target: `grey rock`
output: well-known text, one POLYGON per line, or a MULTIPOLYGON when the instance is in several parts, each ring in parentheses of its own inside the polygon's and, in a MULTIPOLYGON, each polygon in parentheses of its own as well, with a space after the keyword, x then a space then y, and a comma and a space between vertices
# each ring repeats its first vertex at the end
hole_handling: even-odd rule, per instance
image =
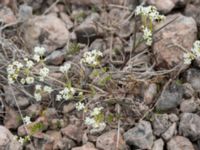
POLYGON ((130 36, 134 31, 134 27, 135 23, 133 20, 128 21, 124 20, 125 21, 122 20, 119 26, 119 28, 120 30, 116 32, 117 35, 122 38, 126 38, 130 36))
POLYGON ((96 147, 103 150, 116 150, 114 149, 123 150, 127 150, 127 148, 126 144, 121 135, 120 133, 119 136, 119 144, 117 149, 116 146, 117 136, 117 132, 116 130, 112 130, 112 131, 107 132, 98 137, 96 143, 96 147))
POLYGON ((193 100, 195 99, 190 99, 192 100, 186 100, 182 102, 180 106, 180 110, 183 112, 186 112, 191 113, 196 111, 198 107, 198 104, 193 100))
POLYGON ((16 89, 12 88, 8 86, 4 86, 3 88, 5 93, 5 100, 8 105, 12 107, 16 107, 17 109, 17 105, 18 103, 18 106, 22 109, 26 108, 30 103, 29 99, 23 95, 23 93, 16 89), (16 105, 15 99, 16 97, 17 104, 16 105), (15 98, 12 93, 14 92, 15 98))
POLYGON ((100 17, 99 14, 95 13, 93 13, 85 19, 78 27, 76 27, 74 31, 75 31, 78 41, 82 43, 86 43, 86 44, 92 40, 93 40, 99 35, 97 25, 96 27, 95 22, 99 20, 100 17))
POLYGON ((32 7, 25 4, 21 5, 20 4, 19 11, 19 16, 21 21, 25 21, 31 18, 33 14, 32 13, 33 9, 32 11, 32 7))
POLYGON ((45 58, 45 63, 48 65, 61 65, 64 61, 65 57, 65 53, 62 51, 55 51, 53 52, 45 58))
POLYGON ((167 144, 167 150, 194 150, 194 148, 192 144, 187 138, 180 136, 176 136, 172 138, 167 144))
POLYGON ((87 142, 89 143, 84 144, 83 146, 77 147, 72 148, 72 150, 97 150, 94 145, 94 144, 87 142))
POLYGON ((188 69, 185 74, 184 76, 185 76, 187 82, 191 84, 192 88, 197 91, 200 91, 200 83, 199 85, 200 81, 200 70, 193 68, 189 69, 188 69))
POLYGON ((173 82, 173 83, 169 85, 169 86, 159 98, 158 100, 158 104, 156 105, 156 109, 159 111, 165 111, 175 108, 181 103, 183 95, 183 89, 182 85, 178 85, 177 83, 173 82))
POLYGON ((153 146, 152 150, 163 150, 164 148, 164 141, 161 139, 159 139, 155 141, 153 146))
POLYGON ((159 136, 165 132, 172 124, 169 119, 169 116, 166 114, 155 114, 154 117, 152 125, 153 127, 153 131, 155 135, 159 136))
POLYGON ((162 134, 163 139, 166 141, 170 140, 175 134, 176 136, 177 130, 177 124, 175 123, 173 123, 166 132, 162 134))
POLYGON ((189 4, 186 6, 184 13, 184 15, 193 17, 197 23, 199 29, 200 25, 200 7, 199 3, 200 5, 199 0, 197 3, 189 4))
POLYGON ((182 96, 186 99, 190 99, 189 98, 193 97, 194 93, 194 90, 191 84, 187 83, 184 83, 183 85, 184 91, 184 95, 182 96))
POLYGON ((180 134, 191 139, 193 141, 198 140, 200 137, 200 118, 197 114, 189 113, 183 113, 180 120, 179 129, 179 134, 180 134))
POLYGON ((176 122, 180 120, 179 119, 177 115, 172 113, 172 114, 167 115, 169 116, 169 120, 172 122, 176 122))
POLYGON ((97 50, 105 50, 106 48, 106 44, 104 40, 102 39, 96 39, 96 40, 92 42, 89 49, 92 50, 96 49, 97 50))
POLYGON ((1 130, 0 135, 0 149, 3 150, 22 150, 22 148, 21 144, 14 139, 14 135, 6 128, 4 126, 0 126, 0 132, 1 130))
POLYGON ((125 131, 124 138, 127 144, 137 146, 138 148, 145 149, 151 149, 151 148, 153 145, 153 137, 152 128, 150 123, 146 121, 141 121, 137 126, 131 129, 126 132, 125 131))

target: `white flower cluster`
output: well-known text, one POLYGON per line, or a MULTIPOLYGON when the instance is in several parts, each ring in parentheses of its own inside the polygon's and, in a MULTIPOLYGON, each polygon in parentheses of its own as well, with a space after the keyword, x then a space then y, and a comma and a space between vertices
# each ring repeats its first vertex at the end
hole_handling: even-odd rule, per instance
POLYGON ((152 39, 153 21, 161 21, 165 19, 165 16, 164 15, 160 15, 155 6, 149 6, 145 7, 141 6, 139 6, 135 9, 135 13, 136 15, 140 15, 142 16, 143 26, 142 25, 143 31, 143 38, 146 42, 146 44, 150 46, 151 45, 153 40, 152 39), (149 24, 149 28, 148 26, 149 24))
POLYGON ((191 52, 184 53, 183 56, 184 60, 184 64, 191 64, 192 60, 197 59, 195 58, 200 58, 200 41, 196 40, 198 41, 195 41, 191 50, 191 52))
POLYGON ((15 138, 13 139, 17 141, 22 145, 28 141, 30 141, 30 136, 28 134, 27 136, 23 137, 25 138, 16 136, 12 137, 15 138))
POLYGON ((65 73, 63 74, 67 74, 70 68, 71 68, 71 64, 69 63, 65 63, 64 65, 59 68, 60 72, 65 73))
POLYGON ((40 75, 39 79, 40 81, 44 81, 44 78, 48 76, 49 73, 49 69, 45 67, 44 67, 40 69, 39 74, 40 75))
POLYGON ((101 57, 103 57, 103 55, 101 51, 95 50, 93 50, 89 52, 85 52, 83 55, 83 59, 82 57, 81 62, 86 63, 88 65, 95 66, 99 64, 98 58, 101 57))
POLYGON ((103 108, 104 107, 96 107, 93 109, 94 110, 90 112, 90 117, 86 117, 85 120, 85 124, 92 127, 93 128, 102 128, 106 126, 105 122, 103 122, 99 120, 96 119, 98 115, 99 115, 103 112, 101 112, 103 108))
POLYGON ((44 55, 46 51, 47 50, 43 47, 35 47, 34 49, 34 53, 35 53, 33 57, 33 59, 37 62, 39 62, 42 56, 44 56, 44 55))
POLYGON ((77 105, 75 106, 78 111, 84 110, 85 108, 85 107, 84 103, 79 102, 75 104, 77 105))
POLYGON ((24 123, 26 124, 30 124, 31 122, 31 118, 28 116, 24 116, 26 117, 22 118, 24 123))
POLYGON ((152 31, 146 27, 144 27, 143 30, 143 38, 146 42, 146 44, 150 46, 151 44, 152 46, 152 41, 153 43, 152 38, 152 31))
POLYGON ((12 64, 8 65, 7 69, 8 77, 7 75, 8 81, 10 84, 14 83, 15 80, 17 80, 19 73, 21 68, 23 68, 23 64, 17 61, 14 61, 12 64))
POLYGON ((67 100, 72 98, 73 97, 75 93, 75 89, 72 87, 65 87, 64 89, 60 91, 58 95, 56 96, 56 100, 59 101, 61 101, 63 99, 67 100))
POLYGON ((165 16, 164 15, 160 15, 155 6, 150 6, 144 7, 140 5, 141 6, 136 7, 135 12, 136 15, 141 15, 149 18, 151 21, 160 20, 160 21, 165 19, 165 16))
POLYGON ((42 93, 45 92, 49 94, 54 90, 52 88, 48 86, 44 86, 43 89, 41 85, 36 85, 35 87, 35 91, 34 96, 36 100, 37 101, 41 101, 42 97, 42 93))

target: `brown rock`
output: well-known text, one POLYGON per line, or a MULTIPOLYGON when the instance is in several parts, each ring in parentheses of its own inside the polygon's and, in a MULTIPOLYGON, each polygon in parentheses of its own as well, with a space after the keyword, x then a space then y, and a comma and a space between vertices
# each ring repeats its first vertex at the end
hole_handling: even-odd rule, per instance
POLYGON ((28 132, 29 135, 33 135, 41 132, 47 129, 48 128, 48 124, 47 120, 43 117, 38 118, 35 122, 33 122, 28 124, 22 125, 18 128, 18 132, 17 130, 19 136, 23 136, 27 135, 28 132))
POLYGON ((117 145, 117 132, 116 130, 112 130, 112 131, 107 132, 103 134, 97 138, 96 147, 103 150, 117 150, 115 149, 122 150, 126 150, 127 148, 125 142, 122 137, 121 134, 119 135, 118 148, 116 147, 117 145))
POLYGON ((26 111, 26 115, 32 118, 35 118, 39 116, 42 110, 42 109, 41 105, 37 104, 32 104, 26 109, 25 113, 26 111))
POLYGON ((152 104, 153 101, 155 96, 156 96, 157 92, 157 85, 153 83, 152 84, 151 83, 145 91, 144 94, 144 100, 146 104, 152 104))
POLYGON ((78 0, 65 0, 68 2, 70 1, 70 3, 78 5, 93 5, 100 6, 104 5, 113 4, 127 6, 132 7, 130 6, 134 7, 137 1, 129 0, 105 0, 107 1, 103 0, 80 0, 82 1, 78 0))
POLYGON ((71 150, 73 146, 74 148, 76 145, 74 141, 65 137, 64 137, 56 143, 54 143, 54 147, 53 148, 57 150, 57 149, 62 150, 71 150))
POLYGON ((181 48, 173 44, 180 45, 186 49, 189 50, 192 48, 193 44, 197 37, 197 30, 196 23, 193 18, 189 17, 186 17, 180 14, 173 14, 175 15, 171 15, 167 16, 166 21, 156 26, 156 29, 158 29, 164 25, 165 24, 176 18, 178 18, 163 29, 160 31, 155 35, 156 39, 161 39, 154 43, 153 48, 154 53, 155 53, 157 65, 159 67, 167 68, 171 68, 177 65, 181 62, 183 62, 183 55, 184 51, 180 49, 181 48))
POLYGON ((67 29, 71 29, 73 27, 73 23, 70 18, 66 13, 62 12, 61 11, 60 16, 61 20, 64 22, 67 28, 67 29))
POLYGON ((181 7, 185 6, 188 0, 164 0, 166 1, 160 0, 147 0, 147 3, 150 5, 154 5, 157 9, 163 13, 165 13, 165 14, 170 12, 170 11, 176 7, 181 7))
POLYGON ((22 123, 21 118, 18 112, 15 111, 15 110, 8 107, 7 106, 5 115, 4 120, 4 124, 7 129, 17 129, 20 125, 22 123))
POLYGON ((53 137, 48 135, 49 134, 41 133, 37 133, 33 135, 33 142, 35 146, 35 149, 50 150, 52 150, 53 149, 54 139, 53 137))
POLYGON ((31 48, 31 49, 39 44, 47 48, 48 51, 51 52, 65 45, 69 39, 69 33, 63 22, 58 18, 54 15, 48 15, 46 16, 37 16, 33 18, 30 19, 26 24, 24 30, 25 28, 24 35, 24 39, 27 44, 28 47, 31 48))
POLYGON ((173 137, 167 144, 167 150, 194 150, 194 148, 192 144, 187 138, 180 136, 175 136, 177 137, 173 137))
POLYGON ((17 19, 16 18, 11 9, 7 7, 4 7, 0 9, 0 18, 1 22, 6 23, 4 24, 8 24, 16 22, 17 19))
POLYGON ((84 145, 80 147, 75 147, 71 149, 73 150, 97 150, 94 146, 93 144, 88 142, 89 143, 87 143, 84 145))
POLYGON ((61 129, 61 133, 65 136, 70 138, 78 142, 80 142, 82 139, 82 133, 83 135, 81 128, 71 124, 66 127, 61 129))
POLYGON ((0 132, 1 130, 0 135, 0 149, 3 150, 22 150, 22 146, 14 139, 14 135, 12 135, 12 134, 8 129, 3 126, 0 126, 0 132))

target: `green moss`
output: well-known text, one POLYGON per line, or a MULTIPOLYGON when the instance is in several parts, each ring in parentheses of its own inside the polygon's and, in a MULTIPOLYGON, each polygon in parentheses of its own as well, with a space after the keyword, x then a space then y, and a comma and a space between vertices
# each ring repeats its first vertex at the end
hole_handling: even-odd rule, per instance
POLYGON ((69 45, 69 49, 68 54, 74 55, 76 53, 80 51, 80 45, 79 47, 78 43, 70 43, 69 45))
POLYGON ((35 124, 31 126, 30 125, 31 134, 33 134, 44 130, 45 129, 45 125, 41 122, 39 122, 35 124))
POLYGON ((58 129, 61 128, 61 122, 62 121, 58 120, 57 119, 56 126, 58 129))

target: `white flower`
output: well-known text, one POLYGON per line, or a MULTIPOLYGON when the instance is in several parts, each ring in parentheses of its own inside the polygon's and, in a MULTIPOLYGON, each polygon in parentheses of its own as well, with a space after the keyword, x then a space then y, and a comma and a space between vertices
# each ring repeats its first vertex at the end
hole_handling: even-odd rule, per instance
POLYGON ((195 56, 196 54, 196 57, 200 57, 200 41, 196 40, 198 41, 195 41, 194 45, 193 43, 193 48, 190 50, 192 51, 195 56))
POLYGON ((8 82, 9 84, 13 84, 14 82, 13 78, 9 76, 8 77, 8 82))
POLYGON ((52 88, 48 86, 44 86, 43 90, 48 93, 50 94, 53 90, 52 88))
POLYGON ((15 135, 14 134, 13 139, 17 141, 18 140, 18 136, 15 135))
POLYGON ((151 45, 152 43, 152 34, 151 30, 149 30, 146 26, 143 30, 143 38, 146 42, 147 45, 151 45))
POLYGON ((71 68, 71 64, 69 63, 67 63, 65 64, 58 69, 63 73, 67 73, 70 68, 71 68))
POLYGON ((26 77, 26 79, 25 79, 27 84, 31 84, 34 83, 34 78, 32 77, 26 77))
POLYGON ((62 99, 62 95, 58 94, 56 97, 56 101, 61 101, 62 99))
POLYGON ((34 93, 34 98, 35 96, 36 101, 41 101, 42 97, 40 93, 34 93))
POLYGON ((140 5, 136 7, 135 12, 136 15, 140 15, 144 10, 143 9, 144 7, 140 5))
POLYGON ((97 50, 93 50, 89 52, 85 52, 83 55, 83 59, 82 57, 81 62, 83 62, 89 65, 96 66, 98 64, 99 64, 98 58, 103 56, 102 52, 101 52, 97 50))
POLYGON ((84 103, 79 102, 77 103, 76 104, 76 108, 79 112, 80 111, 82 110, 86 108, 85 107, 84 103))
POLYGON ((41 87, 42 89, 41 85, 36 85, 35 88, 37 91, 41 91, 41 87))
POLYGON ((45 67, 41 69, 40 69, 39 73, 40 77, 40 81, 44 81, 44 79, 49 73, 49 69, 45 67))
POLYGON ((44 47, 35 47, 34 49, 34 53, 40 56, 43 56, 46 51, 44 47))
POLYGON ((92 125, 96 123, 96 122, 94 118, 86 117, 85 120, 85 124, 89 126, 94 126, 92 125))
POLYGON ((19 69, 21 69, 23 66, 23 64, 17 61, 14 61, 13 64, 14 65, 19 69))
POLYGON ((27 61, 26 62, 26 67, 30 69, 31 68, 32 68, 34 64, 33 61, 29 60, 27 61))
POLYGON ((31 122, 30 118, 31 119, 29 116, 27 116, 23 118, 23 122, 26 124, 30 124, 31 122))
POLYGON ((106 124, 103 122, 97 123, 99 122, 95 122, 92 126, 94 128, 105 128, 106 124))
POLYGON ((184 60, 184 64, 188 64, 186 65, 191 64, 192 61, 195 57, 192 53, 188 52, 189 53, 184 53, 183 56, 184 60))
POLYGON ((25 84, 26 82, 27 81, 23 78, 20 80, 21 84, 25 84))
POLYGON ((23 139, 25 138, 20 137, 18 141, 21 145, 23 145, 25 140, 23 139))
POLYGON ((41 61, 40 60, 40 56, 36 54, 33 56, 33 60, 35 60, 37 62, 41 61))
POLYGON ((72 87, 65 87, 64 89, 60 91, 56 98, 57 101, 60 101, 62 99, 68 100, 68 99, 72 98, 75 93, 75 89, 72 87))
POLYGON ((102 107, 95 107, 91 113, 89 114, 92 116, 96 116, 100 114, 102 109, 104 108, 102 107))
POLYGON ((141 15, 147 17, 152 21, 156 20, 160 21, 165 19, 165 16, 161 15, 160 15, 155 6, 150 6, 144 7, 140 5, 141 6, 137 6, 135 10, 135 14, 137 15, 141 15))
POLYGON ((16 70, 13 65, 8 65, 7 69, 7 73, 10 74, 14 74, 16 70))

